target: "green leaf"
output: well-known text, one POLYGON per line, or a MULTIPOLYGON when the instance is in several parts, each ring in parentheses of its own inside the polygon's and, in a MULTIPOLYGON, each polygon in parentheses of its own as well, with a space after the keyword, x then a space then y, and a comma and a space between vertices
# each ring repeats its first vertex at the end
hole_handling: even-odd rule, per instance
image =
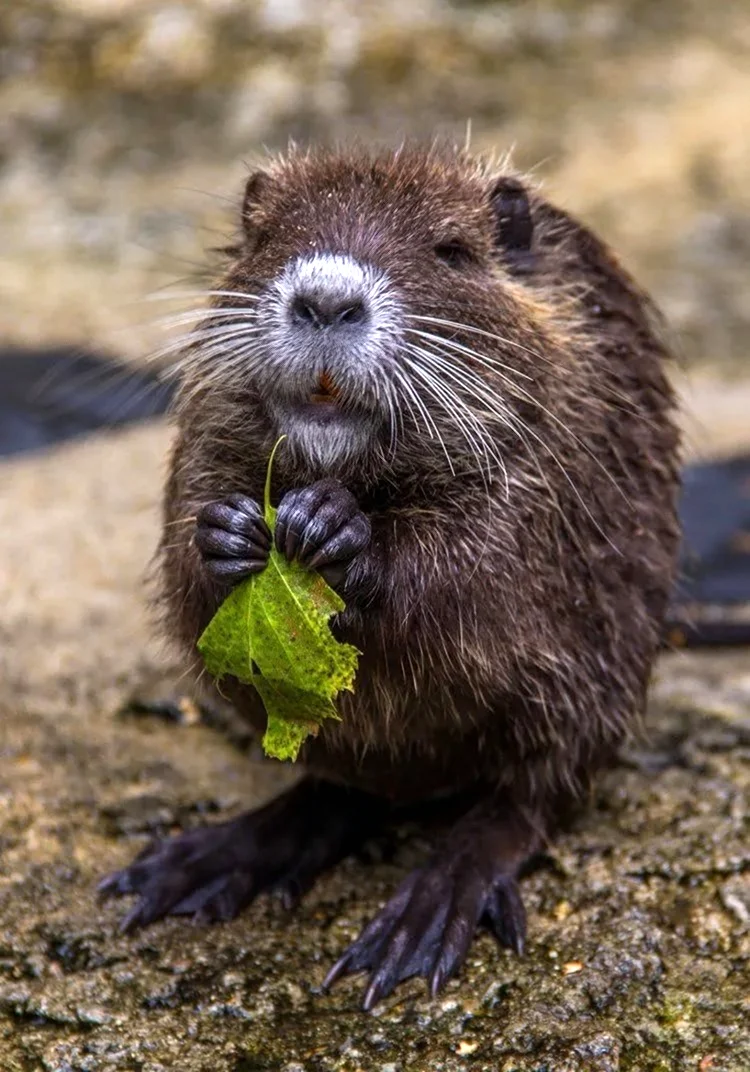
MULTIPOLYGON (((341 690, 353 691, 359 653, 352 645, 337 642, 329 630, 329 618, 344 609, 345 604, 320 575, 284 558, 273 546, 266 569, 242 582, 225 600, 197 642, 208 671, 217 678, 229 674, 257 688, 269 718, 262 744, 265 752, 280 759, 296 759, 300 746, 308 735, 315 734, 324 718, 339 718, 334 701, 341 690)), ((270 480, 272 463, 280 439, 269 458, 264 507, 265 518, 273 532, 277 512, 270 506, 270 480)))

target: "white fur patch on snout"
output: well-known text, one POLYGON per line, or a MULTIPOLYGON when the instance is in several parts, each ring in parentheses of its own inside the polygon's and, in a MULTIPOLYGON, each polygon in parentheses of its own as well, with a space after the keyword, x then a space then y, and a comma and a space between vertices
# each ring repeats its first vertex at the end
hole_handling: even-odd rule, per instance
POLYGON ((394 305, 387 279, 384 273, 345 254, 319 253, 309 256, 297 258, 287 264, 276 284, 277 293, 285 306, 290 305, 298 294, 323 294, 338 299, 342 304, 359 300, 365 301, 370 313, 375 316, 393 314, 394 305))
POLYGON ((398 293, 385 271, 341 253, 318 253, 291 258, 270 286, 260 305, 263 351, 256 375, 280 433, 288 434, 291 446, 317 471, 333 473, 375 448, 381 426, 395 422, 396 392, 393 367, 403 344, 404 311, 398 293), (294 304, 299 297, 306 302, 345 306, 362 302, 367 315, 339 331, 314 331, 295 323, 294 304), (338 387, 338 408, 321 421, 309 403, 325 370, 338 387))
POLYGON ((286 267, 297 287, 314 289, 323 288, 345 294, 361 293, 367 289, 369 284, 368 275, 373 275, 363 265, 348 255, 324 253, 298 259, 286 267))

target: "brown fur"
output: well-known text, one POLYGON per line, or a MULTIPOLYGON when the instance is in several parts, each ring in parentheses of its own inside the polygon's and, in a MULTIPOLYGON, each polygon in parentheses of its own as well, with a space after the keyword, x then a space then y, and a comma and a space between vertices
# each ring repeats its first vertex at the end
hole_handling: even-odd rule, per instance
MULTIPOLYGON (((479 372, 532 431, 525 438, 498 424, 492 431, 507 466, 508 486, 499 471, 489 487, 479 474, 452 475, 438 446, 406 421, 394 458, 375 451, 368 462, 334 473, 349 487, 370 519, 382 583, 368 606, 348 609, 336 630, 363 651, 355 694, 341 696, 341 723, 325 724, 302 758, 315 773, 402 800, 479 785, 506 788, 518 805, 543 813, 563 797, 580 794, 640 714, 672 582, 677 545, 678 436, 673 420, 673 399, 664 368, 668 356, 648 301, 603 243, 571 216, 531 193, 535 259, 521 270, 497 248, 488 191, 496 174, 461 152, 405 149, 395 152, 295 152, 272 162, 267 177, 250 180, 244 211, 245 234, 220 288, 255 293, 292 257, 316 251, 341 251, 386 270, 407 309, 499 334, 505 343, 475 333, 452 331, 452 337, 524 375, 519 391, 483 367, 479 372), (457 236, 471 245, 477 264, 465 274, 435 263, 432 248, 457 236)), ((237 490, 261 500, 267 460, 275 435, 252 382, 214 357, 210 383, 200 362, 187 368, 166 499, 161 578, 167 628, 192 660, 196 639, 217 608, 220 595, 206 579, 186 521, 205 503, 237 490)), ((275 497, 323 476, 282 450, 274 474, 275 497)), ((260 727, 264 718, 253 689, 235 684, 230 693, 240 712, 260 727)), ((450 446, 458 446, 455 430, 439 408, 430 410, 450 446)))

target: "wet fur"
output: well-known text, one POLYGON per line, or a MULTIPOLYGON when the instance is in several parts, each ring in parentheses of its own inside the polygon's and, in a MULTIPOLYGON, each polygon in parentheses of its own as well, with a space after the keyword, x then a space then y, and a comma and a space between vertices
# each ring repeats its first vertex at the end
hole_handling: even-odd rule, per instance
MULTIPOLYGON (((355 694, 341 697, 341 723, 327 723, 302 756, 314 773, 400 801, 473 787, 502 788, 519 808, 544 816, 585 791, 592 776, 633 726, 641 710, 672 583, 677 545, 678 438, 665 366, 668 355, 649 302, 601 241, 572 217, 531 192, 534 244, 528 257, 504 248, 487 194, 498 175, 461 152, 405 149, 392 153, 297 151, 272 162, 267 175, 250 183, 244 209, 245 234, 220 289, 257 294, 294 257, 322 251, 346 253, 386 271, 405 309, 496 333, 508 340, 504 345, 476 333, 429 328, 499 360, 525 377, 510 384, 483 367, 479 374, 534 434, 525 440, 496 418, 487 421, 507 469, 489 480, 480 472, 452 472, 439 445, 405 415, 394 452, 382 438, 366 457, 344 458, 337 470, 321 473, 292 451, 280 451, 274 474, 274 496, 332 474, 345 483, 370 519, 380 576, 368 599, 348 606, 335 631, 363 651, 355 694), (476 250, 477 267, 462 273, 434 260, 434 245, 459 234, 476 250)), ((206 579, 187 520, 207 503, 237 490, 261 500, 266 464, 275 435, 251 378, 213 354, 210 380, 202 363, 187 364, 165 504, 165 533, 160 554, 161 595, 167 629, 193 661, 196 641, 224 594, 206 579)), ((260 728, 265 720, 253 690, 235 683, 228 688, 239 711, 260 728)), ((466 459, 465 442, 440 408, 429 410, 453 455, 466 459)))

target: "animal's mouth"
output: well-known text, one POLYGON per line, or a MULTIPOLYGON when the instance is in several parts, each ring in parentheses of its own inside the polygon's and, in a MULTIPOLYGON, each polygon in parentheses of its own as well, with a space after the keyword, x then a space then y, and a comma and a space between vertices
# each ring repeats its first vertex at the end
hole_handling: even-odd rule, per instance
POLYGON ((337 423, 346 418, 345 408, 342 404, 343 398, 341 390, 328 371, 323 371, 319 376, 317 382, 306 395, 291 402, 289 413, 306 421, 312 421, 315 425, 327 424, 333 422, 337 423))
POLYGON ((373 412, 367 408, 365 399, 353 401, 345 383, 343 384, 325 369, 312 384, 308 381, 304 394, 296 394, 278 398, 277 407, 280 417, 282 430, 286 430, 285 422, 291 421, 295 422, 299 421, 319 427, 325 425, 341 427, 359 423, 368 417, 372 420, 373 412))
POLYGON ((309 402, 317 405, 324 404, 331 405, 336 403, 340 396, 340 392, 332 377, 327 371, 323 371, 320 375, 316 390, 312 392, 309 398, 309 402))

